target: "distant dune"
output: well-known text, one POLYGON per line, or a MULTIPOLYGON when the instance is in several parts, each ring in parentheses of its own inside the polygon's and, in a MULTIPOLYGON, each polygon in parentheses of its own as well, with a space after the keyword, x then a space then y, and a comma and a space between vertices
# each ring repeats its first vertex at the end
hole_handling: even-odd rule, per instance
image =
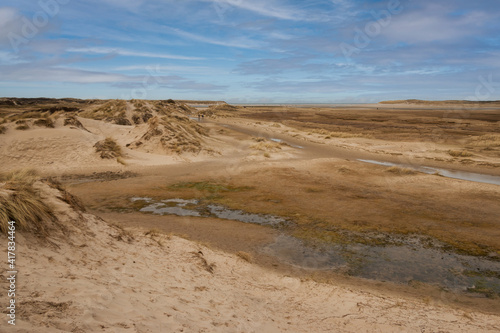
POLYGON ((458 100, 453 100, 435 101, 425 100, 411 99, 406 100, 396 100, 382 101, 378 104, 402 104, 425 105, 437 105, 454 104, 452 105, 461 104, 469 104, 496 105, 500 105, 500 101, 480 101, 458 100))

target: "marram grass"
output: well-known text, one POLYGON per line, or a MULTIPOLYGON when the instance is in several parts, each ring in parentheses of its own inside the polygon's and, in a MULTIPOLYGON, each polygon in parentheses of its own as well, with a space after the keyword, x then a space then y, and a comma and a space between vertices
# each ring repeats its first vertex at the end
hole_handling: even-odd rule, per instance
POLYGON ((51 208, 43 202, 36 190, 33 188, 33 184, 38 178, 35 172, 31 170, 26 170, 0 176, 0 232, 5 234, 8 230, 8 221, 16 221, 16 230, 26 230, 44 233, 46 230, 46 223, 54 218, 53 212, 51 208))

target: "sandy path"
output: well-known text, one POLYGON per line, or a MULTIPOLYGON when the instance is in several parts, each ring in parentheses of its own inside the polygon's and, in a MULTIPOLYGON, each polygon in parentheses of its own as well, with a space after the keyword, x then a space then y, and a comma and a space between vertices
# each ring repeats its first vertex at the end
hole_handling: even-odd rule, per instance
POLYGON ((248 123, 248 119, 232 119, 219 121, 216 124, 251 137, 263 137, 268 139, 276 138, 295 146, 300 146, 303 148, 296 151, 296 158, 301 159, 335 158, 348 160, 352 161, 360 159, 406 164, 418 166, 425 166, 453 170, 471 172, 500 176, 500 172, 499 168, 483 167, 476 165, 454 164, 422 157, 429 154, 427 152, 436 148, 436 144, 418 143, 388 143, 388 141, 364 139, 348 139, 350 140, 337 139, 333 141, 329 141, 318 139, 312 139, 303 132, 287 129, 294 134, 284 133, 284 130, 278 130, 267 125, 259 126, 248 123), (410 153, 402 154, 401 151, 410 153))

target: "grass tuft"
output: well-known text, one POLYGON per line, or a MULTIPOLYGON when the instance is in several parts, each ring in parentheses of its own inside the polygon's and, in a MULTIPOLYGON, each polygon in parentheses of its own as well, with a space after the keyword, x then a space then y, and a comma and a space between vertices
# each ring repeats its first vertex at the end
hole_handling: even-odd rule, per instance
POLYGON ((33 170, 24 170, 17 172, 11 173, 0 177, 1 181, 5 183, 0 188, 0 233, 7 233, 10 221, 16 221, 16 230, 25 230, 39 232, 45 235, 46 229, 46 223, 54 219, 54 215, 52 209, 43 202, 38 193, 33 187, 34 182, 39 178, 33 170))
POLYGON ((28 124, 24 123, 19 125, 14 129, 19 130, 26 130, 30 129, 30 126, 28 124))
POLYGON ((417 171, 413 170, 409 168, 403 168, 394 166, 389 168, 385 171, 398 175, 412 175, 417 174, 417 171))
POLYGON ((34 121, 34 125, 42 127, 53 128, 55 127, 53 120, 50 118, 41 118, 34 121))
POLYGON ((268 151, 275 152, 282 149, 281 144, 276 142, 272 142, 264 141, 265 142, 260 142, 251 146, 252 149, 263 151, 268 151))
POLYGON ((449 150, 448 153, 450 156, 455 157, 469 157, 473 156, 473 154, 469 152, 465 151, 449 150))
POLYGON ((116 158, 123 157, 123 154, 121 148, 116 142, 114 139, 108 137, 104 140, 98 142, 93 146, 96 148, 96 152, 99 153, 101 158, 106 159, 111 159, 116 158))

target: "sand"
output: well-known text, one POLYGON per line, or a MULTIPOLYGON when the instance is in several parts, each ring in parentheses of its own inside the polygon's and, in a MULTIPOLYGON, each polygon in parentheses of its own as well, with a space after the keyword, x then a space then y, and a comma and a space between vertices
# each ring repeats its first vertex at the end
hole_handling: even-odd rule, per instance
MULTIPOLYGON (((169 193, 165 186, 185 181, 213 181, 240 186, 254 186, 253 191, 224 194, 224 203, 251 211, 278 214, 294 214, 298 220, 317 219, 362 231, 375 227, 384 232, 404 227, 396 222, 404 210, 410 226, 423 225, 419 232, 487 245, 500 252, 498 229, 498 187, 428 175, 399 176, 388 173, 384 167, 356 162, 360 158, 428 165, 498 175, 499 158, 491 151, 473 148, 472 163, 450 156, 448 150, 463 149, 461 136, 445 142, 364 136, 332 137, 297 126, 293 119, 249 118, 254 109, 236 114, 209 116, 199 124, 210 132, 199 141, 205 149, 198 153, 173 154, 154 147, 135 149, 127 145, 140 139, 148 129, 148 124, 124 126, 77 116, 86 129, 65 126, 57 119, 55 128, 33 128, 26 131, 15 130, 11 124, 0 138, 0 172, 35 167, 44 175, 58 177, 64 181, 70 192, 79 195, 88 208, 88 213, 77 212, 57 198, 57 190, 39 185, 47 201, 56 208, 59 221, 65 228, 55 226, 47 241, 21 231, 17 237, 18 292, 19 303, 17 325, 13 327, 0 320, 0 331, 15 332, 500 332, 500 315, 486 306, 459 306, 444 293, 437 297, 412 295, 373 287, 373 283, 331 278, 323 284, 311 274, 287 274, 285 269, 276 269, 257 258, 251 248, 276 236, 255 224, 232 233, 237 224, 207 218, 197 230, 197 219, 145 216, 126 210, 131 196, 166 195, 207 195, 188 192, 169 193), (100 159, 93 144, 107 137, 113 137, 124 151, 123 164, 114 159, 100 159), (236 243, 244 244, 249 253, 249 261, 235 254, 239 249, 236 243), (277 149, 271 138, 287 142, 277 149), (454 219, 453 229, 448 222, 432 216, 454 219), (259 145, 258 138, 270 145, 259 145), (184 234, 182 238, 170 233, 184 234)), ((1 268, 1 288, 6 291, 5 269, 1 268)), ((0 246, 6 250, 7 238, 1 236, 0 246)), ((403 106, 388 105, 380 108, 392 110, 403 106)), ((2 293, 1 304, 7 304, 6 293, 2 293)), ((325 117, 319 114, 310 119, 316 121, 325 117)), ((486 133, 495 124, 484 124, 486 133)))
MULTIPOLYGON (((7 332, 332 332, 496 332, 500 329, 500 320, 498 316, 475 313, 358 288, 324 284, 282 275, 259 267, 233 255, 214 250, 184 239, 159 233, 147 234, 142 230, 124 232, 89 214, 77 214, 66 204, 55 198, 58 193, 44 185, 39 185, 47 199, 57 208, 57 216, 71 232, 65 234, 54 228, 46 241, 30 235, 19 235, 17 240, 18 290, 18 315, 15 327, 10 327, 4 319, 0 323, 1 330, 7 332)), ((0 246, 6 248, 6 240, 2 237, 0 246)), ((6 288, 5 278, 2 278, 2 290, 6 288)), ((5 303, 5 292, 1 300, 5 303)))

